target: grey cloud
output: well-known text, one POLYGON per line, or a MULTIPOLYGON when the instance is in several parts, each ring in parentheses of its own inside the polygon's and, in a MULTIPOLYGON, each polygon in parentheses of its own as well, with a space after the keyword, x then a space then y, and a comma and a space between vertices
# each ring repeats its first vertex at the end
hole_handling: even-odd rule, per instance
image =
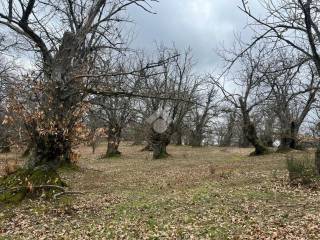
MULTIPOLYGON (((148 49, 150 52, 154 47, 154 41, 170 45, 174 42, 179 49, 183 49, 189 46, 193 49, 194 56, 198 63, 198 70, 213 70, 219 62, 219 58, 215 52, 216 49, 223 44, 230 47, 233 42, 234 33, 243 32, 248 18, 237 8, 241 1, 235 0, 160 0, 158 4, 153 4, 153 9, 157 14, 155 15, 144 12, 140 9, 134 8, 129 11, 130 16, 136 23, 134 28, 136 36, 133 42, 133 47, 148 49)), ((245 35, 249 35, 246 31, 245 35)))

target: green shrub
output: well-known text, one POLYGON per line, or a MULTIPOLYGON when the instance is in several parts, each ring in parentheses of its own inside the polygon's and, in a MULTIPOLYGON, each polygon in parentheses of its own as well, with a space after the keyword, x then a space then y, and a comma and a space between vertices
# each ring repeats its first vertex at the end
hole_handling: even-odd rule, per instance
POLYGON ((316 170, 314 162, 314 159, 308 155, 302 158, 296 158, 291 155, 287 159, 287 169, 289 173, 289 179, 290 183, 294 184, 298 184, 307 185, 313 183, 314 181, 319 179, 316 170))

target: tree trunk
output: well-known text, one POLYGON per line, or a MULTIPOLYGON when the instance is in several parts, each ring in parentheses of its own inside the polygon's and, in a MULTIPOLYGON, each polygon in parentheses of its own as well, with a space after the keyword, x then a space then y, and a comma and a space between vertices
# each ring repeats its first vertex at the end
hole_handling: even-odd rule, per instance
POLYGON ((236 115, 235 112, 231 112, 229 117, 228 119, 227 130, 226 134, 222 137, 222 140, 220 146, 224 147, 228 147, 231 146, 232 142, 232 140, 234 132, 234 128, 236 119, 236 115))
POLYGON ((55 169, 63 165, 67 164, 71 164, 71 155, 72 153, 71 142, 67 139, 62 130, 52 134, 46 133, 48 134, 36 134, 33 138, 33 144, 32 154, 30 159, 28 163, 28 168, 34 168, 41 167, 49 169, 55 169))
POLYGON ((193 132, 192 132, 191 141, 191 146, 194 147, 201 147, 202 145, 203 139, 203 135, 201 133, 193 132))
POLYGON ((152 129, 151 137, 150 138, 150 142, 152 147, 153 153, 153 158, 156 159, 162 159, 168 157, 169 155, 167 152, 167 147, 170 143, 171 134, 169 130, 163 133, 159 133, 155 131, 152 129))
POLYGON ((229 129, 225 136, 223 136, 220 146, 223 147, 227 147, 231 146, 232 140, 233 135, 232 132, 229 132, 229 129))
POLYGON ((92 150, 92 154, 95 154, 96 150, 96 142, 92 142, 91 145, 92 150))
POLYGON ((167 145, 165 141, 158 141, 154 143, 153 144, 153 158, 156 159, 160 159, 165 158, 169 156, 169 154, 168 154, 166 149, 167 145))
POLYGON ((121 155, 121 153, 118 149, 120 143, 121 133, 121 128, 117 126, 112 126, 109 128, 108 135, 108 144, 106 156, 108 158, 119 156, 121 155))
POLYGON ((275 118, 273 113, 267 112, 268 116, 266 118, 264 125, 265 126, 264 129, 263 133, 261 137, 263 144, 264 144, 269 147, 273 147, 274 139, 274 126, 275 118))
POLYGON ((251 122, 249 122, 245 124, 245 126, 246 136, 249 142, 255 147, 255 153, 254 151, 253 155, 262 155, 268 153, 268 151, 267 147, 264 146, 257 136, 256 129, 253 123, 251 122))
POLYGON ((75 128, 77 123, 80 105, 83 98, 78 89, 80 83, 80 79, 74 79, 73 76, 86 70, 82 67, 83 61, 78 54, 78 50, 77 42, 73 33, 66 32, 63 37, 62 42, 56 55, 48 62, 44 62, 44 77, 47 84, 44 89, 44 93, 39 106, 45 116, 41 117, 35 117, 29 124, 28 129, 31 134, 33 153, 28 165, 32 168, 43 166, 47 168, 55 168, 65 164, 71 164, 72 148, 72 142, 75 136, 75 128))
POLYGON ((248 140, 244 132, 244 126, 240 133, 239 140, 239 147, 242 148, 248 148, 252 146, 250 142, 248 140))
MULTIPOLYGON (((75 78, 75 76, 87 73, 89 58, 84 57, 89 55, 85 50, 85 44, 86 38, 95 15, 90 13, 91 16, 85 25, 89 29, 81 29, 77 35, 69 32, 65 32, 62 39, 60 47, 53 58, 49 52, 43 52, 43 68, 41 69, 44 75, 39 94, 39 104, 31 119, 25 120, 25 123, 28 127, 32 143, 34 147, 32 156, 27 163, 27 168, 20 171, 14 179, 20 180, 16 185, 21 191, 14 190, 15 195, 20 194, 24 191, 23 198, 26 194, 27 190, 26 188, 27 184, 36 185, 40 185, 44 184, 64 186, 63 182, 59 179, 59 176, 55 170, 64 163, 71 163, 72 151, 71 147, 77 131, 76 126, 83 113, 83 105, 81 104, 86 95, 81 90, 84 86, 81 78, 75 78), (39 172, 43 177, 39 178, 39 172)), ((9 180, 10 187, 14 186, 9 180)), ((100 1, 102 5, 104 1, 100 1)))
POLYGON ((251 122, 248 110, 247 111, 246 105, 242 99, 241 97, 239 100, 240 101, 242 117, 243 117, 243 131, 245 135, 248 140, 255 148, 255 151, 250 155, 262 155, 268 153, 268 148, 264 146, 262 142, 260 140, 257 135, 256 129, 254 124, 251 122))
POLYGON ((183 139, 182 141, 183 135, 181 131, 177 131, 176 136, 176 145, 178 146, 182 146, 183 144, 183 139))
POLYGON ((287 125, 282 127, 285 129, 283 129, 281 134, 280 145, 278 149, 278 151, 286 151, 292 149, 297 149, 297 137, 299 129, 299 128, 295 123, 293 120, 290 124, 285 124, 287 125))
POLYGON ((316 151, 315 156, 315 164, 316 170, 318 175, 320 175, 320 142, 319 144, 318 142, 316 151))
POLYGON ((274 143, 272 136, 270 135, 264 135, 263 134, 262 139, 263 144, 267 146, 268 147, 273 147, 273 141, 274 143))

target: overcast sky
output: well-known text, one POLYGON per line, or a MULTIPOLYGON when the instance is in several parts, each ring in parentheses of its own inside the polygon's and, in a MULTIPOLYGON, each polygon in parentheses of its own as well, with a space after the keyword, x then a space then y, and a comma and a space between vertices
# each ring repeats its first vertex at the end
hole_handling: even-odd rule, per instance
POLYGON ((240 0, 162 0, 152 5, 153 9, 156 13, 155 15, 144 12, 140 9, 135 8, 129 11, 131 17, 135 22, 134 28, 135 34, 133 45, 138 48, 146 49, 150 51, 155 48, 155 41, 170 46, 174 42, 178 48, 182 50, 190 46, 193 50, 193 54, 198 63, 198 70, 211 71, 217 66, 219 59, 215 51, 220 45, 231 46, 234 40, 234 33, 241 33, 243 37, 248 38, 248 31, 244 32, 244 28, 247 22, 247 17, 237 8, 240 4, 240 0))

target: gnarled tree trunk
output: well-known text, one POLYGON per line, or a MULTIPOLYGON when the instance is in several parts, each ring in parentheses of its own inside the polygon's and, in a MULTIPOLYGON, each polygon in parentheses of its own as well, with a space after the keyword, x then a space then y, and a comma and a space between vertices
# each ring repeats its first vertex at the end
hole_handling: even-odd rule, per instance
POLYGON ((35 133, 32 139, 33 144, 32 153, 28 162, 28 168, 34 168, 41 167, 47 169, 55 169, 63 165, 67 164, 71 164, 71 159, 70 159, 72 151, 71 146, 71 142, 67 139, 62 130, 53 134, 47 133, 43 134, 35 133))
POLYGON ((255 148, 255 153, 254 151, 253 155, 262 155, 268 153, 268 150, 259 139, 257 136, 255 125, 250 121, 246 123, 245 126, 246 137, 249 141, 255 148))
POLYGON ((195 131, 191 133, 191 146, 194 147, 201 147, 202 145, 203 140, 204 138, 202 133, 195 131))
POLYGON ((146 147, 151 147, 151 148, 153 152, 153 159, 162 159, 168 157, 169 155, 167 151, 167 147, 170 143, 172 134, 172 126, 168 126, 168 128, 164 131, 160 131, 162 132, 157 131, 151 126, 149 130, 148 139, 148 146, 146 147))
POLYGON ((257 135, 256 129, 254 123, 251 122, 250 118, 249 113, 244 102, 243 101, 241 97, 239 100, 241 108, 241 110, 243 121, 243 129, 245 136, 250 143, 254 146, 255 150, 252 154, 253 155, 262 155, 268 153, 268 148, 264 146, 262 142, 260 140, 257 135))
POLYGON ((247 148, 252 147, 251 143, 248 140, 244 131, 244 128, 243 125, 239 135, 239 141, 238 143, 240 148, 247 148))
POLYGON ((176 133, 176 145, 178 146, 182 146, 183 142, 183 135, 181 130, 178 130, 176 133))
POLYGON ((28 127, 31 138, 33 149, 32 155, 29 162, 29 167, 34 168, 41 166, 49 169, 53 167, 58 167, 62 165, 71 163, 72 143, 78 118, 77 119, 78 105, 84 97, 78 92, 79 80, 74 79, 74 75, 82 71, 81 67, 82 61, 77 54, 78 48, 76 38, 73 33, 66 32, 63 37, 61 46, 53 59, 44 63, 44 76, 47 83, 44 90, 45 92, 42 97, 40 108, 43 112, 44 116, 33 119, 30 123, 28 127))
POLYGON ((119 156, 121 155, 121 153, 118 149, 121 139, 121 128, 118 126, 110 126, 108 133, 108 145, 106 155, 107 158, 119 156))
POLYGON ((156 159, 160 159, 168 157, 169 155, 167 152, 167 147, 170 143, 170 135, 169 135, 165 133, 161 133, 153 132, 152 136, 151 137, 151 141, 153 152, 153 158, 156 159))
POLYGON ((299 129, 299 128, 295 122, 293 121, 290 123, 282 124, 282 129, 280 142, 279 151, 283 151, 291 149, 297 149, 297 137, 299 129))

